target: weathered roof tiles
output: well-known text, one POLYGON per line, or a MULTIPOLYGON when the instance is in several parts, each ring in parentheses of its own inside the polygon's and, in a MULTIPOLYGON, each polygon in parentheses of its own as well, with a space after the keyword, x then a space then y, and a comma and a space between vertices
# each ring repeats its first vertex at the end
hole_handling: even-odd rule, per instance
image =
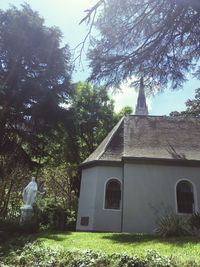
POLYGON ((164 159, 195 160, 200 160, 200 120, 193 118, 158 116, 143 116, 129 115, 121 119, 99 146, 83 163, 84 164, 93 161, 121 161, 123 157, 133 158, 164 159))

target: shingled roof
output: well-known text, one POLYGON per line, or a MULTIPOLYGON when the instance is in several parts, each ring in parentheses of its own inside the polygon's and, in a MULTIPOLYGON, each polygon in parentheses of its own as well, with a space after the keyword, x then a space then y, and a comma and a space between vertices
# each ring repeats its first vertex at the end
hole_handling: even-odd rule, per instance
POLYGON ((129 115, 121 119, 99 146, 83 163, 84 164, 96 161, 113 161, 120 162, 124 158, 163 159, 194 160, 200 160, 200 120, 193 118, 172 117, 162 116, 143 116, 129 115))

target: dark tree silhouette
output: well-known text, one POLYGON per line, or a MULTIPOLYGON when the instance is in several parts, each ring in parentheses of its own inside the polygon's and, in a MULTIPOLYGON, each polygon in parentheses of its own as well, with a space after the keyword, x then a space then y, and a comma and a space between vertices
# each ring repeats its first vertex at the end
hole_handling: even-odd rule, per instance
POLYGON ((34 166, 38 157, 44 155, 45 149, 45 145, 55 126, 64 111, 60 106, 60 103, 67 101, 70 90, 69 84, 71 71, 70 62, 70 54, 67 46, 60 47, 61 33, 59 29, 55 28, 46 27, 42 18, 27 5, 23 5, 21 10, 12 7, 6 11, 0 11, 0 157, 9 157, 9 162, 15 163, 19 162, 34 166))
POLYGON ((98 80, 108 85, 113 85, 117 86, 125 79, 133 76, 140 77, 144 77, 146 85, 152 86, 152 84, 164 85, 169 84, 174 88, 180 87, 186 79, 186 73, 192 70, 198 79, 200 76, 200 70, 198 66, 200 51, 200 1, 198 0, 131 0, 99 0, 94 7, 87 11, 87 16, 82 20, 93 23, 100 35, 94 34, 98 37, 92 39, 89 53, 90 65, 92 71, 90 79, 94 81, 98 80))

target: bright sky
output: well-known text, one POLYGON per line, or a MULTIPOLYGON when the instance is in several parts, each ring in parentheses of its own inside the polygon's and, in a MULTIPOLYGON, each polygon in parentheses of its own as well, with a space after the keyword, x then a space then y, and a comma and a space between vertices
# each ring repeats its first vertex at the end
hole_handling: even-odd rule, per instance
MULTIPOLYGON (((63 33, 63 42, 69 44, 72 49, 76 47, 83 39, 87 31, 87 25, 79 25, 80 20, 84 17, 84 10, 88 9, 96 1, 94 0, 28 0, 26 2, 44 18, 47 26, 58 26, 63 33)), ((164 93, 161 93, 147 100, 149 108, 150 115, 168 115, 170 112, 175 110, 180 111, 185 109, 185 103, 188 98, 194 98, 194 90, 200 87, 198 80, 190 78, 188 82, 186 82, 183 88, 177 91, 165 90, 164 93)), ((126 83, 122 88, 122 92, 112 95, 115 101, 115 108, 117 112, 123 107, 128 105, 135 109, 135 105, 137 100, 137 94, 133 88, 129 88, 126 83)), ((80 67, 77 66, 73 79, 75 81, 83 81, 89 76, 89 70, 85 61, 84 66, 80 67)), ((0 0, 0 9, 7 9, 10 4, 18 7, 26 1, 20 0, 0 0)))

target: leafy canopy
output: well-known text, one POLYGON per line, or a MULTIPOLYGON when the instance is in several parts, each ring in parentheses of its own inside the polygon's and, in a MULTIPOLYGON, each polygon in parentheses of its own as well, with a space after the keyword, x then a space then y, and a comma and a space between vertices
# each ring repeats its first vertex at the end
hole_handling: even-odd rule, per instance
POLYGON ((87 15, 83 20, 87 21, 89 19, 89 23, 95 25, 98 32, 97 37, 92 39, 89 53, 90 65, 92 71, 90 79, 94 81, 99 80, 108 86, 112 85, 117 86, 125 79, 132 77, 133 75, 137 78, 144 77, 145 83, 151 89, 156 85, 166 85, 168 84, 174 88, 180 87, 186 79, 186 75, 189 71, 193 71, 195 76, 199 78, 200 70, 198 65, 200 52, 200 1, 194 0, 114 0, 100 0, 93 8, 89 10, 87 15))
POLYGON ((73 93, 71 97, 71 101, 68 110, 70 116, 65 120, 57 133, 57 138, 53 144, 52 142, 52 156, 50 156, 55 164, 67 162, 78 165, 90 155, 105 137, 117 121, 118 117, 114 111, 114 103, 109 97, 106 89, 94 87, 85 82, 81 82, 74 85, 73 93))
POLYGON ((70 186, 76 193, 79 191, 80 183, 80 177, 78 173, 78 165, 86 159, 96 148, 116 123, 120 117, 131 112, 131 109, 127 107, 118 114, 115 114, 113 101, 109 97, 106 89, 94 87, 85 82, 74 84, 74 88, 70 104, 68 108, 69 115, 65 120, 56 133, 56 139, 50 143, 49 150, 48 164, 52 171, 48 171, 48 173, 52 173, 50 181, 54 183, 53 179, 56 179, 55 169, 64 169, 65 176, 58 174, 58 182, 62 176, 65 181, 64 184, 68 181, 70 182, 70 186))
POLYGON ((186 110, 181 112, 175 111, 171 112, 170 115, 171 116, 179 116, 190 117, 194 117, 199 118, 200 116, 200 88, 197 88, 195 92, 195 98, 193 99, 188 99, 185 104, 186 104, 186 110))
POLYGON ((71 72, 70 57, 68 46, 61 47, 60 43, 62 35, 59 29, 54 27, 46 27, 42 18, 27 5, 23 5, 21 9, 12 7, 6 11, 0 10, 0 115, 0 156, 4 157, 6 155, 12 158, 13 163, 19 162, 34 166, 34 159, 44 155, 46 143, 54 128, 60 119, 66 112, 60 107, 60 103, 67 101, 70 91, 69 85, 71 72))

